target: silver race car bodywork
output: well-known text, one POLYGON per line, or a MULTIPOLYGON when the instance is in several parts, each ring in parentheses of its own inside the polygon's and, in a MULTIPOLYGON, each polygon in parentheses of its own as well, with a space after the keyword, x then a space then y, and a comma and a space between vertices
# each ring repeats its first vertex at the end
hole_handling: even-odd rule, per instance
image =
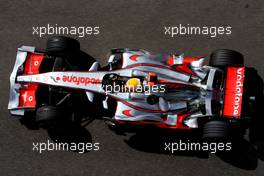
POLYGON ((204 57, 187 58, 182 55, 153 55, 145 51, 141 50, 124 49, 121 55, 122 64, 118 69, 114 69, 113 65, 115 61, 115 52, 110 56, 109 61, 110 67, 108 71, 104 71, 98 70, 99 66, 99 62, 94 62, 88 72, 68 71, 38 73, 38 69, 42 62, 43 58, 43 54, 37 53, 34 47, 22 46, 18 51, 15 65, 10 77, 10 95, 8 107, 12 115, 24 115, 25 109, 32 109, 36 108, 36 101, 35 92, 39 84, 60 87, 79 89, 86 92, 88 100, 92 102, 96 94, 102 94, 106 95, 106 99, 103 103, 105 108, 108 108, 107 97, 117 99, 117 104, 115 114, 112 119, 117 121, 150 123, 154 122, 161 126, 165 125, 174 128, 197 128, 197 119, 201 117, 215 115, 212 109, 212 100, 223 104, 223 94, 222 85, 218 86, 213 85, 219 79, 222 84, 221 70, 207 66, 203 66, 204 57), (142 89, 138 91, 125 89, 125 91, 119 89, 117 92, 112 88, 116 86, 126 88, 128 81, 133 78, 137 80, 142 89), (158 89, 152 89, 155 85, 158 89))

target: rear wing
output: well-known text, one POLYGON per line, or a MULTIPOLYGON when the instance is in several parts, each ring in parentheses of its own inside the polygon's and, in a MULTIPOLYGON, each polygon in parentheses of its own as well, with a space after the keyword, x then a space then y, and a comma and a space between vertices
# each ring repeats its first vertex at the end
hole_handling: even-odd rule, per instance
POLYGON ((15 64, 12 72, 10 76, 10 91, 8 107, 9 110, 12 115, 24 115, 25 111, 25 109, 29 108, 35 108, 36 104, 36 100, 35 93, 37 89, 38 85, 37 84, 31 83, 24 85, 17 83, 16 80, 18 75, 25 75, 38 74, 39 72, 39 68, 44 57, 44 54, 40 53, 37 53, 35 47, 27 46, 23 46, 20 48, 18 48, 15 64))
POLYGON ((229 118, 237 118, 241 117, 242 106, 242 102, 244 85, 244 78, 245 68, 244 66, 242 67, 229 67, 227 68, 227 72, 225 88, 224 104, 223 115, 229 118))

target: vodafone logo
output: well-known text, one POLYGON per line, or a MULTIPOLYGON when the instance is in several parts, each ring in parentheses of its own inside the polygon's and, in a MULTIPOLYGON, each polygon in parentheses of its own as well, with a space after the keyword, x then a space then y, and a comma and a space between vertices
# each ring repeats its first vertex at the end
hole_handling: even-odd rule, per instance
POLYGON ((235 91, 236 89, 235 98, 233 110, 233 115, 235 116, 239 115, 239 112, 241 108, 240 107, 242 102, 240 101, 242 101, 243 85, 243 76, 242 72, 243 68, 239 68, 238 70, 237 68, 236 77, 236 86, 235 91))
MULTIPOLYGON (((85 85, 92 84, 97 84, 101 83, 101 80, 99 79, 86 77, 72 76, 63 76, 62 79, 63 82, 71 83, 75 83, 77 85, 81 85, 81 84, 85 85)), ((57 79, 58 81, 58 78, 57 79)))
POLYGON ((227 72, 225 90, 224 107, 223 112, 224 116, 231 118, 237 118, 241 116, 242 103, 243 95, 243 91, 244 77, 245 67, 228 67, 227 72))

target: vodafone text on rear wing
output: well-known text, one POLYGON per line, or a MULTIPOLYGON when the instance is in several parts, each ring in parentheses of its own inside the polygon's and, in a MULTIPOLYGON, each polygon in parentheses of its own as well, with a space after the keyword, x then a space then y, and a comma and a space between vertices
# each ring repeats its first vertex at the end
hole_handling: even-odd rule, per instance
POLYGON ((224 107, 223 115, 230 118, 234 118, 232 117, 238 118, 241 116, 242 104, 243 93, 244 79, 245 67, 228 67, 227 70, 226 84, 225 88, 224 107))

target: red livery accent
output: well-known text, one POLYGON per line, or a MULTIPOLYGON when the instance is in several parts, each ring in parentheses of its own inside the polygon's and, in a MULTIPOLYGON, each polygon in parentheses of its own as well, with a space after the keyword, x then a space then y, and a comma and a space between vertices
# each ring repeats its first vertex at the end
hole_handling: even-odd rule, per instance
POLYGON ((192 114, 189 113, 183 113, 179 115, 177 119, 177 121, 176 128, 181 129, 188 129, 189 127, 188 128, 185 124, 184 126, 183 120, 190 115, 192 114))
POLYGON ((28 74, 26 75, 33 74, 38 74, 39 72, 39 68, 43 59, 43 54, 29 53, 27 53, 27 56, 25 64, 24 74, 28 74))
POLYGON ((184 58, 184 63, 180 65, 179 64, 176 68, 176 72, 177 71, 184 73, 191 74, 191 75, 195 75, 195 73, 191 70, 189 66, 192 61, 195 61, 199 59, 200 58, 184 58))
MULTIPOLYGON (((36 105, 36 100, 35 93, 38 87, 38 85, 33 83, 29 83, 24 87, 20 89, 19 106, 24 107, 30 108, 34 108, 36 105)), ((44 54, 28 53, 27 52, 27 56, 24 67, 24 74, 27 75, 35 74, 39 74, 39 68, 42 62, 44 56, 42 55, 44 54)))
POLYGON ((161 113, 162 111, 161 110, 147 109, 140 107, 134 105, 128 102, 121 100, 119 101, 126 105, 136 110, 148 112, 157 113, 161 113))
POLYGON ((179 116, 178 117, 178 121, 176 125, 167 125, 166 123, 162 122, 156 122, 140 121, 133 121, 129 122, 125 121, 117 120, 115 121, 120 124, 125 124, 127 123, 135 125, 151 125, 156 126, 160 128, 172 129, 185 130, 192 129, 187 126, 183 124, 183 122, 184 118, 190 115, 191 114, 183 114, 179 116))
POLYGON ((33 83, 29 84, 28 84, 26 88, 24 88, 20 89, 19 106, 24 107, 30 108, 34 108, 36 105, 36 100, 35 93, 37 89, 38 85, 33 83))
POLYGON ((242 100, 243 90, 244 76, 245 68, 243 67, 228 67, 227 70, 226 86, 225 91, 224 105, 224 109, 223 113, 225 117, 226 116, 230 118, 236 117, 237 118, 241 116, 241 112, 242 100))
POLYGON ((140 56, 138 55, 133 55, 128 58, 132 59, 130 60, 137 61, 137 58, 140 56))
POLYGON ((133 117, 132 113, 131 115, 131 110, 124 110, 122 113, 127 116, 129 117, 133 117))
MULTIPOLYGON (((100 84, 101 82, 101 80, 99 79, 86 77, 70 76, 65 76, 65 74, 62 78, 63 83, 64 82, 67 82, 72 83, 70 82, 77 84, 75 85, 84 84, 84 85, 91 84, 100 84)), ((58 80, 58 78, 55 79, 58 80)))
POLYGON ((182 72, 183 73, 192 74, 193 75, 194 74, 192 70, 187 66, 190 64, 184 64, 176 67, 176 71, 182 72))
POLYGON ((141 66, 157 67, 156 68, 166 69, 174 71, 176 70, 168 66, 160 65, 156 64, 144 63, 139 63, 137 64, 128 65, 127 67, 124 67, 128 69, 141 66))
MULTIPOLYGON (((203 57, 195 57, 193 58, 184 58, 183 60, 183 64, 180 64, 176 65, 176 71, 187 74, 195 75, 195 73, 191 70, 189 65, 190 65, 191 62, 198 60, 203 57)), ((166 60, 167 65, 171 66, 175 65, 174 62, 174 57, 172 56, 171 55, 167 61, 166 60)))
POLYGON ((132 97, 131 100, 134 101, 143 101, 145 99, 143 98, 138 98, 132 97))
POLYGON ((174 65, 174 60, 173 56, 170 56, 166 63, 171 66, 172 65, 174 65))

